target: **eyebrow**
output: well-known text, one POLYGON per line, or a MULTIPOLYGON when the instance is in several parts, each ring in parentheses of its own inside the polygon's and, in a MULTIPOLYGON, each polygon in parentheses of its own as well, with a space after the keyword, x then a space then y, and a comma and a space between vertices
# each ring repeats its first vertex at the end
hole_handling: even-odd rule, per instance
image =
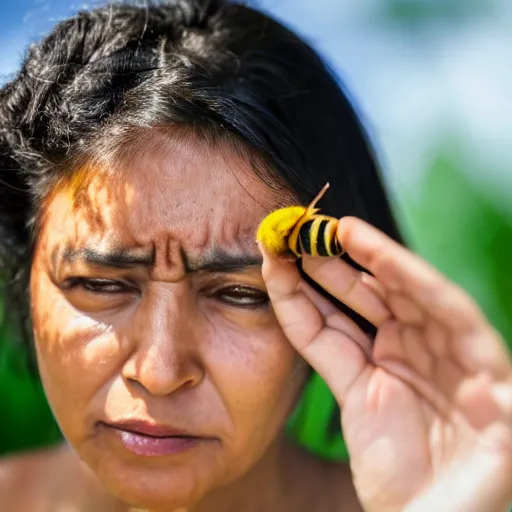
MULTIPOLYGON (((124 269, 138 267, 152 267, 156 261, 154 251, 144 254, 124 249, 118 249, 103 251, 90 247, 78 249, 66 249, 63 253, 63 258, 69 262, 80 260, 93 265, 124 269)), ((220 248, 215 248, 204 255, 196 262, 190 262, 185 253, 181 251, 182 260, 187 273, 195 272, 226 273, 239 272, 255 266, 262 266, 262 256, 240 253, 232 253, 220 248)))
POLYGON ((228 273, 246 270, 251 267, 262 266, 262 257, 259 255, 255 255, 240 253, 232 253, 220 248, 216 248, 201 257, 197 262, 189 262, 186 255, 182 253, 182 256, 185 263, 186 272, 207 272, 228 273))
POLYGON ((124 269, 142 266, 147 267, 154 265, 155 257, 154 252, 143 254, 123 249, 116 249, 108 251, 102 251, 90 247, 78 249, 66 249, 63 253, 63 258, 69 262, 73 262, 77 260, 81 260, 90 264, 124 269))

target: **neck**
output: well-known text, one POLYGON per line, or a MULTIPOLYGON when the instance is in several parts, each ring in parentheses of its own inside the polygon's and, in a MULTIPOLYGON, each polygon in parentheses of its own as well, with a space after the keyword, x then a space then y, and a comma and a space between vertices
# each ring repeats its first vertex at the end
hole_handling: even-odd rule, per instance
POLYGON ((289 496, 287 492, 290 488, 293 477, 293 463, 298 449, 286 440, 283 435, 274 443, 258 463, 254 466, 244 475, 225 487, 216 490, 206 496, 199 506, 185 512, 252 512, 264 510, 279 510, 284 512, 289 509, 289 496))

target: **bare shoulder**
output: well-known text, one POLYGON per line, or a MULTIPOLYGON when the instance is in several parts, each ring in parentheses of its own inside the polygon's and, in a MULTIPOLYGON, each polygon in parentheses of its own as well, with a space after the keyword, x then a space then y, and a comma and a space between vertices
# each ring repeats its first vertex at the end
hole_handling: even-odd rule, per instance
POLYGON ((34 503, 40 503, 52 468, 58 467, 62 449, 60 446, 11 455, 0 459, 0 503, 6 506, 6 510, 14 511, 31 510, 36 510, 34 503))

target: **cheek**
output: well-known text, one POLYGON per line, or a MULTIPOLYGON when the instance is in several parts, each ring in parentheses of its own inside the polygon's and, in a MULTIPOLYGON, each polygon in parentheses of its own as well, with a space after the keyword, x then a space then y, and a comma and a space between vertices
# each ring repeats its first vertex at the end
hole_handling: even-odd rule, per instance
POLYGON ((251 424, 251 431, 266 424, 273 430, 284 422, 290 412, 306 374, 306 365, 287 340, 275 320, 250 330, 230 330, 218 325, 212 327, 213 331, 211 335, 212 347, 216 347, 211 353, 208 359, 210 366, 208 373, 230 409, 231 416, 237 421, 251 424))
POLYGON ((35 267, 31 277, 31 297, 34 338, 40 375, 50 405, 65 435, 72 438, 73 434, 68 430, 80 429, 92 401, 115 373, 120 357, 120 349, 109 326, 80 313, 74 309, 44 273, 38 271, 35 267))

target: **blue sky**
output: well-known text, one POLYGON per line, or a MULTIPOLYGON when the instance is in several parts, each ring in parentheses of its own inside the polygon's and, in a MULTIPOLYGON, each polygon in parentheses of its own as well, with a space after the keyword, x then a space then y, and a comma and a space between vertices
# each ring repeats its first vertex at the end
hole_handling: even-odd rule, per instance
MULTIPOLYGON (((430 152, 444 132, 456 132, 464 144, 464 154, 471 168, 486 169, 486 173, 478 172, 472 177, 495 194, 512 187, 512 173, 508 168, 512 155, 512 69, 510 54, 512 50, 512 2, 508 0, 478 0, 485 7, 475 16, 457 20, 440 18, 413 30, 403 24, 383 24, 379 15, 385 0, 254 0, 255 4, 266 10, 297 30, 313 44, 330 62, 350 91, 378 149, 391 185, 413 190, 430 163, 430 152)), ((29 42, 45 33, 57 21, 85 6, 62 0, 2 0, 0 7, 0 75, 4 78, 17 69, 23 51, 29 42)), ((402 0, 410 3, 433 4, 447 0, 402 0)), ((503 199, 510 202, 508 193, 503 199)))

